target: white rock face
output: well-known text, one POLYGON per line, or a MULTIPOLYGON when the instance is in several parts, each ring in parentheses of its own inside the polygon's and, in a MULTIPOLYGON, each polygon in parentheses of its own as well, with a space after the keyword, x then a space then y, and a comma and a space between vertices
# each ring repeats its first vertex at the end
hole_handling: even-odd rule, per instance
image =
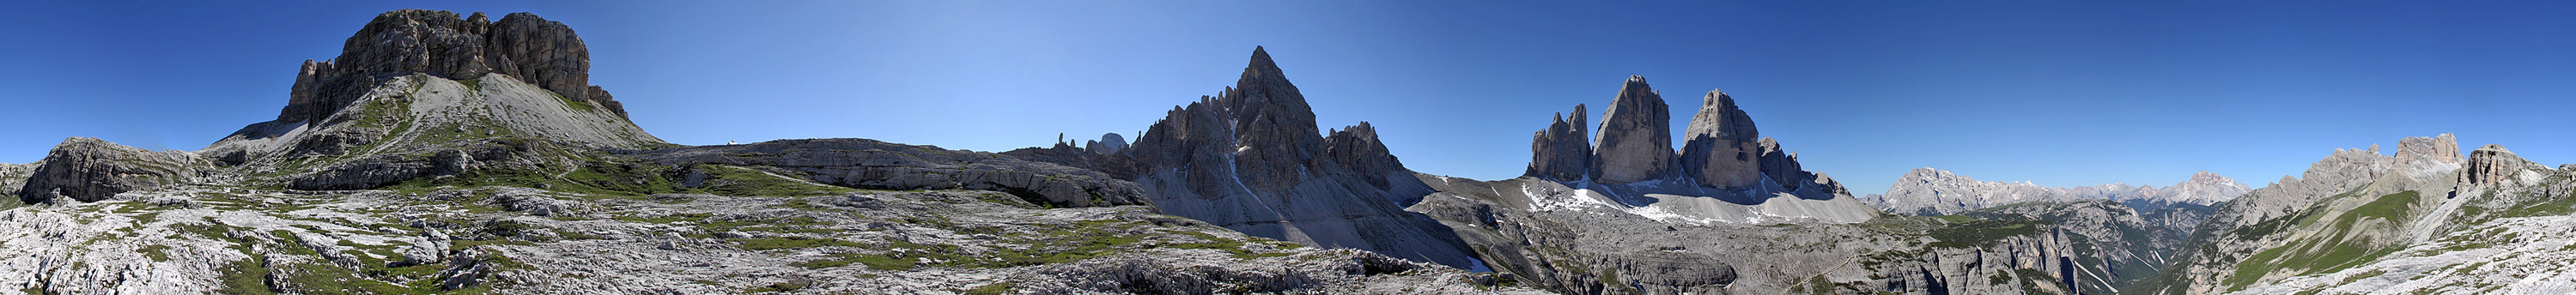
POLYGON ((2196 173, 2191 179, 2167 187, 2135 186, 2119 183, 2077 187, 2046 187, 2026 182, 1994 182, 1982 181, 1941 170, 1926 167, 1916 169, 1903 176, 1884 193, 1861 197, 1862 202, 1892 213, 1929 216, 1956 214, 1973 210, 2027 202, 2061 202, 2092 199, 2109 199, 2144 207, 2175 204, 2208 205, 2228 200, 2251 189, 2231 179, 2204 171, 2196 173))

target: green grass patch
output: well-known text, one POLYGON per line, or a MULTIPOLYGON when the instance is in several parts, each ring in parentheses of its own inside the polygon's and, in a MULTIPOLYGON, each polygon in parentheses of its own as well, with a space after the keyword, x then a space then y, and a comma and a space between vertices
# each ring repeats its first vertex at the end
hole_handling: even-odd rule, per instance
POLYGON ((146 245, 136 250, 148 258, 157 262, 164 262, 169 261, 169 257, 166 251, 171 247, 164 245, 146 245))
POLYGON ((1961 223, 1956 223, 1930 230, 1928 235, 1937 240, 1930 246, 1941 248, 1980 248, 2010 237, 2037 234, 2039 225, 2048 224, 2044 221, 2020 220, 1977 220, 1961 223))
POLYGON ((745 290, 746 293, 784 292, 790 292, 800 290, 808 287, 810 283, 796 282, 783 282, 751 288, 745 290))
POLYGON ((1015 294, 1015 284, 1008 281, 1004 281, 983 285, 972 288, 958 291, 963 294, 974 295, 990 295, 1015 294))
POLYGON ((808 248, 834 246, 843 246, 856 247, 861 245, 851 242, 829 238, 818 238, 796 237, 785 237, 741 238, 728 239, 740 244, 740 248, 747 250, 766 250, 808 248))

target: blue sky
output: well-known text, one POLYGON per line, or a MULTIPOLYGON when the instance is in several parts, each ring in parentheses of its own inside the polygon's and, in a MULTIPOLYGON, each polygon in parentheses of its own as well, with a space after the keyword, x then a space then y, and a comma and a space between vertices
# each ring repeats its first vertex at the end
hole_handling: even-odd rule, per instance
POLYGON ((2335 148, 2393 146, 2399 137, 2457 133, 2465 150, 2493 142, 2549 166, 2576 160, 2576 21, 2576 5, 2497 2, 2427 4, 2382 2, 1836 1, 1687 2, 1171 1, 493 2, 348 1, 293 3, 10 1, 0 9, 28 12, 1 19, 0 86, 0 162, 34 162, 63 137, 90 136, 147 148, 195 150, 247 124, 274 118, 300 61, 335 57, 344 39, 379 12, 403 8, 534 13, 573 26, 593 49, 592 82, 613 92, 645 129, 673 143, 702 144, 792 138, 857 137, 985 151, 1047 145, 1061 132, 1079 139, 1142 130, 1170 108, 1232 85, 1253 46, 1267 46, 1328 128, 1370 121, 1404 164, 1421 172, 1485 179, 1516 177, 1527 164, 1529 135, 1578 102, 1600 112, 1627 75, 1644 75, 1669 100, 1678 133, 1708 90, 1722 88, 1756 119, 1762 132, 1802 155, 1805 168, 1834 176, 1862 194, 1879 192, 1909 168, 1938 167, 1985 180, 2026 180, 2053 187, 2115 182, 2166 185, 2206 169, 2258 186, 2300 171, 2335 148))

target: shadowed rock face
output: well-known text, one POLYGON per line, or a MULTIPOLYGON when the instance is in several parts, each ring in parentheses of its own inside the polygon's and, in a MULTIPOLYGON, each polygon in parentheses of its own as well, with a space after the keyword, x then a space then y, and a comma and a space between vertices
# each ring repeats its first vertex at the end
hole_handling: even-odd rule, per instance
POLYGON ((40 203, 66 199, 88 202, 103 200, 120 193, 188 182, 204 175, 206 166, 210 164, 206 160, 184 152, 158 152, 110 143, 96 138, 74 137, 65 140, 49 153, 42 164, 34 169, 18 196, 26 203, 40 203))
POLYGON ((1741 188, 1760 184, 1763 177, 1761 164, 1764 151, 1753 122, 1745 112, 1737 108, 1733 98, 1714 90, 1706 94, 1703 105, 1686 130, 1684 137, 1687 141, 1682 149, 1681 164, 1685 176, 1705 186, 1721 188, 1741 188))
POLYGON ((1664 178, 1671 173, 1675 158, 1671 146, 1668 109, 1659 94, 1651 88, 1641 76, 1631 76, 1623 85, 1621 90, 1605 114, 1593 145, 1592 169, 1595 181, 1607 184, 1626 183, 1664 178))
MULTIPOLYGON (((1758 143, 1760 150, 1760 174, 1773 178, 1784 190, 1794 190, 1812 183, 1818 183, 1819 175, 1804 170, 1798 161, 1796 153, 1785 151, 1773 138, 1762 138, 1758 143)), ((1830 186, 1834 191, 1843 189, 1838 183, 1830 186)), ((1848 195, 1847 191, 1839 194, 1848 195)))
POLYGON ((1529 167, 1523 176, 1559 181, 1577 181, 1587 179, 1592 151, 1586 131, 1588 123, 1586 107, 1582 104, 1577 104, 1570 115, 1561 113, 1554 116, 1551 125, 1533 135, 1532 147, 1533 157, 1529 167))
POLYGON ((1317 134, 1313 114, 1302 97, 1264 50, 1257 48, 1237 84, 1221 93, 1169 111, 1164 119, 1152 125, 1128 147, 1110 154, 1065 143, 1046 149, 1029 148, 1003 153, 1012 156, 1098 170, 1143 186, 1155 206, 1164 213, 1196 219, 1253 235, 1325 247, 1356 248, 1398 257, 1465 268, 1476 267, 1468 248, 1438 222, 1403 209, 1431 191, 1378 140, 1373 126, 1364 123, 1333 131, 1327 136, 1317 134))
POLYGON ((589 62, 586 44, 566 26, 528 13, 513 13, 494 23, 478 12, 462 19, 455 12, 426 10, 399 10, 381 14, 345 42, 342 54, 332 61, 304 61, 290 95, 290 105, 279 114, 278 121, 290 122, 324 118, 353 102, 355 98, 386 78, 418 72, 453 80, 477 79, 489 72, 510 75, 575 101, 598 105, 624 118, 625 110, 605 91, 587 83, 589 62))

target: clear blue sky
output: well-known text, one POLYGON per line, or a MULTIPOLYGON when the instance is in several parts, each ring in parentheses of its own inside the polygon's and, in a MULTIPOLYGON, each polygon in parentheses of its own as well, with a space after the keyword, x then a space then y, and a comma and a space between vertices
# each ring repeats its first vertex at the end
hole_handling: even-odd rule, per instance
POLYGON ((1050 144, 1060 132, 1080 138, 1142 130, 1169 109, 1232 84, 1253 46, 1266 46, 1314 106, 1321 127, 1373 122, 1391 149, 1415 171, 1484 179, 1516 177, 1527 163, 1529 135, 1578 102, 1600 111, 1628 75, 1643 75, 1667 95, 1678 133, 1707 90, 1725 88, 1758 122, 1762 132, 1802 155, 1807 169, 1831 174, 1862 194, 1879 192, 1906 170, 1929 165, 1988 180, 2027 180, 2054 187, 2116 182, 2165 185, 2207 169, 2259 186, 2303 169, 2334 149, 2394 144, 2399 137, 2456 132, 2466 149, 2495 142, 2550 166, 2576 158, 2576 6, 2493 2, 2435 5, 2342 1, 2321 2, 1891 1, 1628 2, 1208 1, 578 2, 435 2, 343 1, 298 3, 8 1, 0 36, 0 162, 32 162, 65 136, 91 136, 146 148, 197 149, 247 124, 270 120, 283 105, 298 62, 336 56, 344 39, 379 12, 402 8, 535 13, 573 26, 593 49, 593 82, 613 92, 645 129, 676 144, 702 144, 792 138, 856 137, 986 151, 1050 144))

